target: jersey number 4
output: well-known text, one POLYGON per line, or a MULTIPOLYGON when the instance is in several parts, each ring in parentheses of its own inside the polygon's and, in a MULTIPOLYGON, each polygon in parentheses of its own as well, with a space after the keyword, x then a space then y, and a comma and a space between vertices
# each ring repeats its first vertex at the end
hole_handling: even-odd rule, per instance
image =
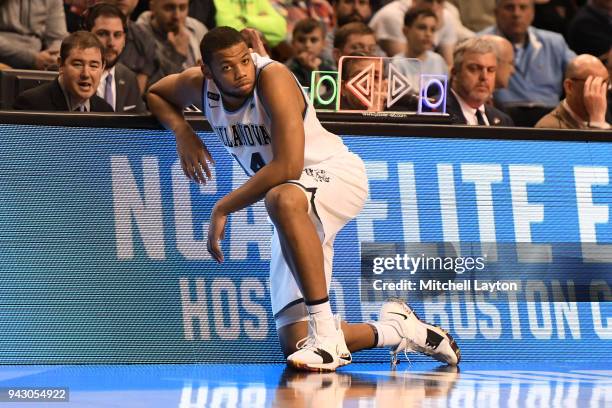
MULTIPOLYGON (((262 156, 259 152, 254 152, 251 156, 250 164, 250 168, 253 173, 255 173, 265 166, 266 164, 262 156)), ((247 176, 251 176, 247 170, 242 163, 235 154, 231 154, 236 160, 243 170, 247 175, 247 176)))

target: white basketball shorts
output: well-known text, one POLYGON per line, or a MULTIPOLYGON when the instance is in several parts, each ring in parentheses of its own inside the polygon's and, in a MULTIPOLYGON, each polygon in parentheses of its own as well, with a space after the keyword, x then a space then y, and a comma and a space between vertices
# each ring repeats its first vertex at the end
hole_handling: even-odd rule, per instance
MULTIPOLYGON (((333 256, 333 245, 336 234, 352 219, 358 215, 364 204, 368 194, 368 184, 364 164, 360 157, 348 151, 318 164, 305 168, 299 180, 294 180, 287 182, 295 185, 303 191, 309 202, 309 215, 317 230, 323 250, 325 275, 328 291, 331 283, 333 256)), ((278 235, 275 228, 271 244, 270 280, 271 303, 277 329, 291 323, 307 320, 308 315, 302 294, 283 255, 278 235)))

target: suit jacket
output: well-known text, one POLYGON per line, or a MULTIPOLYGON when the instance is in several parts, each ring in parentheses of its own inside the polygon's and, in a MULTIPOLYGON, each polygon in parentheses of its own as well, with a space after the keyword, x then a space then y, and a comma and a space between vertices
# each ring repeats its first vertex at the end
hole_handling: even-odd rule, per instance
MULTIPOLYGON (((20 110, 43 111, 69 111, 64 94, 59 84, 58 79, 25 91, 18 96, 14 104, 14 109, 20 110)), ((94 94, 90 99, 90 112, 113 112, 112 107, 106 103, 103 99, 94 94)))
POLYGON ((553 110, 553 111, 543 117, 536 123, 535 127, 538 128, 567 129, 600 129, 593 127, 588 127, 583 123, 578 122, 565 107, 563 101, 553 110))
MULTIPOLYGON (((449 89, 446 102, 446 112, 450 115, 451 119, 454 124, 468 124, 460 105, 454 94, 449 89)), ((490 126, 507 126, 511 127, 515 124, 508 115, 496 108, 485 104, 485 114, 489 122, 490 126)))
POLYGON ((136 76, 131 70, 121 63, 115 65, 116 107, 115 111, 121 113, 142 113, 146 111, 146 108, 140 93, 136 76))

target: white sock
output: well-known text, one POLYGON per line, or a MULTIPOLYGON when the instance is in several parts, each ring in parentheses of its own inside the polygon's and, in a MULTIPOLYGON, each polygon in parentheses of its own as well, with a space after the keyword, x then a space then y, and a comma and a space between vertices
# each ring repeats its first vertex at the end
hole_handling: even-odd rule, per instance
POLYGON ((308 312, 315 323, 314 327, 317 333, 317 335, 327 337, 333 337, 337 335, 337 329, 329 300, 324 300, 326 301, 313 305, 306 304, 308 312))
POLYGON ((392 324, 384 322, 376 321, 378 322, 368 322, 377 330, 378 336, 378 342, 376 347, 393 347, 399 345, 402 339, 402 337, 392 324))

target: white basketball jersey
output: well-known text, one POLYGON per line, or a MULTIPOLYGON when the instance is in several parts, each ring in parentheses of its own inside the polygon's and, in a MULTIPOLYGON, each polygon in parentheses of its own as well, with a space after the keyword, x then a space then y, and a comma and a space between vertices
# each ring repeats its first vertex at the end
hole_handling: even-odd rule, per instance
MULTIPOLYGON (((252 95, 246 99, 241 107, 234 111, 226 110, 223 105, 221 95, 214 81, 204 79, 202 102, 205 116, 227 151, 234 157, 249 176, 253 175, 262 167, 273 159, 272 146, 271 119, 268 115, 258 94, 257 82, 263 68, 272 63, 278 63, 271 59, 252 53, 252 57, 256 68, 256 84, 252 95)), ((304 118, 305 143, 304 152, 304 167, 308 167, 326 160, 335 155, 348 150, 339 137, 323 128, 316 116, 315 110, 296 79, 296 84, 301 90, 306 106, 304 118)))

